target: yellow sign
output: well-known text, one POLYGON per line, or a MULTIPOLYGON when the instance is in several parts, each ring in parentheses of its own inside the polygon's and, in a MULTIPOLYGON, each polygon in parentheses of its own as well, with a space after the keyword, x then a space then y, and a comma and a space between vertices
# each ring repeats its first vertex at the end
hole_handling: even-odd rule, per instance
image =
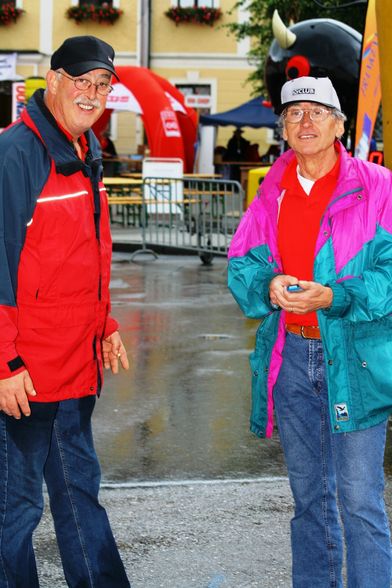
POLYGON ((356 124, 355 148, 354 155, 360 159, 367 160, 375 123, 381 99, 381 90, 379 56, 378 39, 376 17, 375 0, 369 0, 368 4, 365 28, 362 45, 362 52, 359 88, 357 117, 356 124))
POLYGON ((26 104, 33 94, 37 89, 41 88, 45 89, 46 87, 46 79, 42 77, 30 77, 25 80, 25 94, 26 104))
POLYGON ((379 36, 379 44, 381 75, 382 93, 386 98, 383 102, 383 141, 385 160, 385 165, 392 169, 392 102, 389 98, 392 94, 392 73, 391 69, 392 49, 392 37, 390 27, 390 0, 377 0, 376 4, 377 24, 377 28, 379 36))
POLYGON ((272 165, 268 165, 253 169, 248 172, 248 177, 246 197, 246 209, 250 205, 254 198, 257 192, 259 186, 270 169, 272 165))

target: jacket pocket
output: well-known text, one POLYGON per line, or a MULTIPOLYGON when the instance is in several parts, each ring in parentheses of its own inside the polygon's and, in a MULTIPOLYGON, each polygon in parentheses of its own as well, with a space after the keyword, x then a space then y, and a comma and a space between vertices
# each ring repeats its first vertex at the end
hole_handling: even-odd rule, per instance
POLYGON ((348 323, 348 346, 347 350, 349 363, 349 371, 351 375, 353 407, 359 421, 391 409, 392 405, 392 315, 370 322, 348 323))
POLYGON ((98 321, 99 311, 99 306, 97 302, 95 304, 83 302, 78 304, 73 303, 65 304, 56 303, 52 304, 38 304, 32 305, 20 303, 18 315, 18 329, 21 330, 25 328, 47 328, 70 327, 84 325, 96 325, 98 321))

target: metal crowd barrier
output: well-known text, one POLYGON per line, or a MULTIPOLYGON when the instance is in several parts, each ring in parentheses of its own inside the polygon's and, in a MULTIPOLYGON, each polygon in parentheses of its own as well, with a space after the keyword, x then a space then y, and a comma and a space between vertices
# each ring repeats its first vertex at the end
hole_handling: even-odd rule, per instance
POLYGON ((203 263, 209 264, 215 255, 226 255, 232 236, 240 221, 244 206, 244 193, 240 183, 232 181, 217 179, 185 178, 183 179, 147 177, 142 180, 121 184, 121 178, 113 185, 108 185, 109 200, 111 221, 120 223, 139 233, 137 241, 141 242, 141 247, 133 253, 132 260, 139 255, 148 253, 157 256, 154 247, 196 251, 203 263))

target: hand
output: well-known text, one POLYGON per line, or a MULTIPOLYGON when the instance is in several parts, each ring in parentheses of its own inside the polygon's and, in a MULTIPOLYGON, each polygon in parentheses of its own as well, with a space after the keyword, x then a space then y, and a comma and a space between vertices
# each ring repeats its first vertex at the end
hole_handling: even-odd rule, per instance
POLYGON ((24 416, 30 416, 31 412, 28 399, 28 396, 36 396, 32 381, 27 370, 25 370, 16 375, 6 379, 0 380, 0 410, 9 416, 19 419, 21 418, 21 411, 24 416))
POLYGON ((285 275, 280 275, 273 279, 270 284, 270 297, 271 303, 276 304, 284 310, 298 314, 305 314, 323 308, 327 308, 331 306, 333 298, 333 293, 331 289, 316 282, 311 281, 299 280, 293 276, 285 275), (287 292, 287 286, 297 284, 302 288, 303 292, 293 293, 287 292))
POLYGON ((279 308, 284 308, 283 304, 287 301, 280 302, 278 301, 282 301, 282 295, 287 294, 287 286, 290 285, 297 284, 298 280, 296 277, 288 275, 279 275, 271 280, 269 288, 269 295, 271 304, 279 308))
POLYGON ((123 368, 127 370, 129 369, 129 364, 126 350, 122 342, 119 332, 115 331, 114 333, 102 341, 102 346, 103 362, 105 369, 111 369, 113 374, 117 374, 119 370, 119 360, 123 368))

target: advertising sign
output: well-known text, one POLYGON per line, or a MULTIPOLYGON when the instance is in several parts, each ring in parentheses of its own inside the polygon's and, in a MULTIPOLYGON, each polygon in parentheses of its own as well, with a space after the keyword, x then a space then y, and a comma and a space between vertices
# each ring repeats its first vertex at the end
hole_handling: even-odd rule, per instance
POLYGON ((12 87, 12 123, 19 117, 21 112, 25 105, 25 82, 13 82, 12 87))
POLYGON ((9 54, 0 54, 0 81, 10 80, 15 79, 15 73, 17 53, 11 53, 9 54))
POLYGON ((106 108, 115 110, 124 111, 129 111, 134 112, 138 114, 143 114, 142 108, 139 102, 131 91, 130 89, 129 89, 121 83, 115 83, 113 86, 113 92, 108 95, 106 108))
POLYGON ((167 109, 161 111, 160 115, 164 131, 166 137, 181 137, 181 133, 178 124, 176 116, 174 111, 167 109))
POLYGON ((381 99, 381 89, 379 59, 378 38, 376 21, 375 0, 369 0, 364 34, 363 39, 361 66, 359 86, 358 105, 356 125, 355 150, 354 151, 356 157, 367 161, 370 144, 381 99))

